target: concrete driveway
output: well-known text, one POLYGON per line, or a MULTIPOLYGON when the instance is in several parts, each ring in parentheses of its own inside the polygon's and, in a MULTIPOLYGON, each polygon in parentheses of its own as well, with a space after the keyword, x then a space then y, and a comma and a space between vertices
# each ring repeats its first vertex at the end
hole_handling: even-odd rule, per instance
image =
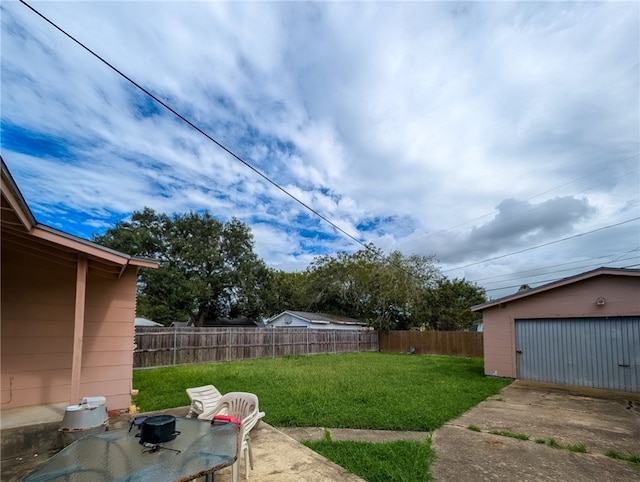
POLYGON ((609 450, 627 454, 640 455, 640 394, 611 394, 601 391, 570 391, 516 381, 497 395, 480 404, 435 432, 432 442, 438 457, 431 471, 437 481, 475 482, 480 481, 583 481, 587 480, 628 481, 640 481, 640 467, 625 461, 616 460, 604 455, 609 450), (590 453, 578 453, 537 443, 539 439, 552 439, 562 446, 584 444, 590 453), (529 441, 488 433, 497 430, 529 435, 529 441), (469 430, 470 425, 480 428, 481 432, 469 430))

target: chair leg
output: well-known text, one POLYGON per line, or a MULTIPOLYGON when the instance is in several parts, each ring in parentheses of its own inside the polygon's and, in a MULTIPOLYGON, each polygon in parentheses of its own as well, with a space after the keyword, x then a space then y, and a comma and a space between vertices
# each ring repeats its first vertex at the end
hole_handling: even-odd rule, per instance
POLYGON ((253 466, 250 462, 250 452, 247 445, 244 449, 243 453, 245 465, 245 479, 249 479, 250 470, 250 465, 253 466))
POLYGON ((239 460, 236 460, 232 466, 232 482, 238 482, 239 462, 239 460))
POLYGON ((255 468, 254 467, 254 462, 251 445, 250 440, 248 437, 247 442, 248 452, 249 456, 249 460, 251 469, 255 468))

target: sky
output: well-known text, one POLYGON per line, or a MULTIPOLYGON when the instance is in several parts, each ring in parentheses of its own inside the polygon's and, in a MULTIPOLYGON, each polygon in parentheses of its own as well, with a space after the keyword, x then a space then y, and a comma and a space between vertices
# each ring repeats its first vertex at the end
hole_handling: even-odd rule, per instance
POLYGON ((151 2, 49 1, 28 4, 244 161, 240 162, 17 0, 1 3, 1 154, 38 222, 89 239, 147 206, 165 214, 208 211, 223 222, 235 217, 252 228, 256 252, 272 269, 303 271, 315 257, 363 247, 309 210, 307 206, 362 243, 372 243, 386 252, 433 256, 444 275, 479 284, 491 300, 515 292, 521 284, 535 286, 603 266, 637 268, 640 262, 640 2, 151 2))

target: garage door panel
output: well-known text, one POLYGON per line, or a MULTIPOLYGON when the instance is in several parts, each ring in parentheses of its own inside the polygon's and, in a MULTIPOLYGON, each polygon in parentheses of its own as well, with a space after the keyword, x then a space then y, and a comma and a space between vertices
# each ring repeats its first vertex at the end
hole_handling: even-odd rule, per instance
POLYGON ((619 317, 615 318, 528 319, 516 321, 517 376, 522 379, 536 381, 624 391, 640 392, 640 317, 619 317))

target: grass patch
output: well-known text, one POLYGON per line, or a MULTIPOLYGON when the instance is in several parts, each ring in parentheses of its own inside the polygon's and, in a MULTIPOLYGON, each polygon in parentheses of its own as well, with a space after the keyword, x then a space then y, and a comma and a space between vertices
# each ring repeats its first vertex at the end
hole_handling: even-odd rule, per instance
POLYGON ((623 453, 613 450, 609 450, 604 454, 608 457, 629 462, 637 466, 640 466, 640 455, 628 454, 623 453))
POLYGON ((585 444, 569 444, 565 446, 567 450, 578 453, 587 453, 589 452, 585 444))
POLYGON ((560 444, 553 438, 546 439, 540 438, 536 439, 536 443, 546 445, 552 448, 568 450, 573 452, 580 453, 589 453, 588 447, 584 444, 560 444))
MULTIPOLYGON (((376 353, 359 353, 335 355, 300 356, 275 359, 270 358, 230 362, 187 365, 149 369, 133 370, 133 386, 140 391, 134 400, 143 412, 189 405, 185 388, 213 384, 223 393, 234 391, 248 391, 258 395, 261 409, 266 412, 265 421, 271 425, 283 427, 309 426, 339 428, 432 431, 460 415, 509 384, 509 380, 484 376, 482 359, 436 356, 408 356, 404 354, 376 353)), ((435 456, 430 442, 401 441, 386 443, 332 441, 330 429, 325 429, 323 440, 306 442, 307 446, 351 472, 370 482, 394 481, 419 482, 431 480, 429 468, 435 456)))
POLYGON ((369 482, 424 482, 433 480, 428 469, 435 458, 435 454, 430 442, 402 441, 383 443, 359 442, 344 441, 336 442, 324 440, 304 442, 306 446, 369 482))
POLYGON ((478 432, 482 432, 482 429, 479 427, 475 425, 472 424, 467 427, 467 428, 472 431, 478 432))
POLYGON ((277 426, 312 426, 342 428, 431 431, 460 415, 509 384, 509 380, 483 376, 483 359, 437 356, 408 356, 404 354, 380 353, 357 353, 353 354, 302 356, 274 359, 269 358, 231 362, 185 365, 152 369, 133 370, 133 386, 140 391, 134 400, 143 412, 188 405, 189 401, 185 392, 186 388, 213 383, 223 394, 230 391, 248 391, 258 395, 261 409, 266 412, 265 422, 277 426))
POLYGON ((529 435, 513 432, 506 430, 493 430, 488 433, 490 433, 496 435, 504 436, 513 438, 521 440, 529 440, 529 435))

